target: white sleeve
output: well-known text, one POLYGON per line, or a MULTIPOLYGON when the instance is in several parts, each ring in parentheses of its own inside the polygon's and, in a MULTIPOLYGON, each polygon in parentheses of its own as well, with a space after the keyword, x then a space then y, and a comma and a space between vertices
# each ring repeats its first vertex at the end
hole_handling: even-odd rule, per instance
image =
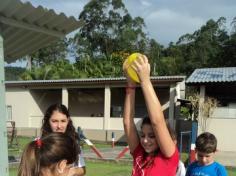
POLYGON ((178 166, 176 174, 176 176, 185 176, 186 172, 185 166, 184 166, 183 162, 179 160, 178 166))
POLYGON ((85 167, 85 163, 84 158, 82 153, 80 154, 79 155, 79 160, 78 167, 85 167))
POLYGON ((79 158, 78 164, 74 167, 85 167, 85 163, 83 155, 83 152, 81 148, 80 149, 80 154, 78 156, 78 160, 79 158))

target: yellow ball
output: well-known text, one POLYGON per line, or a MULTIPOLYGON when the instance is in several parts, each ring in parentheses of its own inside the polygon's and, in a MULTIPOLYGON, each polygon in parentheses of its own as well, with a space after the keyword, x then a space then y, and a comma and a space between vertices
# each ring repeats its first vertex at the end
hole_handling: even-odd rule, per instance
MULTIPOLYGON (((134 81, 138 83, 140 83, 139 77, 138 76, 136 72, 132 67, 128 67, 127 72, 130 78, 134 81)), ((140 56, 140 53, 139 53, 135 53, 131 54, 131 55, 127 57, 127 64, 129 65, 133 64, 131 63, 136 60, 139 54, 140 56)))

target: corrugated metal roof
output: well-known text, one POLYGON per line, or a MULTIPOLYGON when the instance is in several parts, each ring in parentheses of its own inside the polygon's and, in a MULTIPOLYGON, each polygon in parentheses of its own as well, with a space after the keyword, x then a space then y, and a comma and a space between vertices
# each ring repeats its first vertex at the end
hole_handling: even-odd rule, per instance
POLYGON ((22 57, 35 51, 45 46, 50 42, 62 37, 80 27, 83 23, 78 21, 73 17, 66 17, 64 13, 56 14, 54 10, 43 8, 41 5, 36 8, 29 2, 23 3, 19 0, 0 0, 0 33, 4 40, 4 49, 5 61, 10 62, 22 57))
POLYGON ((192 84, 205 83, 209 83, 226 82, 236 82, 236 67, 224 67, 220 68, 210 68, 196 69, 190 76, 186 81, 186 84, 192 84))
MULTIPOLYGON (((21 81, 6 81, 6 86, 11 85, 26 85, 26 86, 30 85, 34 85, 57 84, 73 84, 82 83, 80 84, 87 83, 102 83, 119 82, 123 82, 127 79, 124 77, 119 77, 115 78, 98 78, 80 79, 72 79, 54 80, 39 80, 21 81)), ((156 77, 151 77, 151 80, 154 81, 161 81, 166 82, 164 81, 173 82, 179 82, 185 80, 185 76, 154 76, 156 77)))

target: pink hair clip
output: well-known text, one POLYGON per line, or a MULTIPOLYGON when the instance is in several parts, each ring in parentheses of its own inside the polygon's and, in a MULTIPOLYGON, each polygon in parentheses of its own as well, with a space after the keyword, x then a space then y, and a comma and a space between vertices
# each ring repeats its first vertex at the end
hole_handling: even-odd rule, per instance
POLYGON ((37 137, 35 140, 36 146, 39 148, 41 148, 42 144, 42 141, 40 137, 37 137))

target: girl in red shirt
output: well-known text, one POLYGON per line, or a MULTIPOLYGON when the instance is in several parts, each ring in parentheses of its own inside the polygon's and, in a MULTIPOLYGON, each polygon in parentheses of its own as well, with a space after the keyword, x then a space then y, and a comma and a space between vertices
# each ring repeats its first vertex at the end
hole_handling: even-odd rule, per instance
POLYGON ((127 73, 127 69, 131 67, 135 70, 138 76, 140 81, 140 85, 143 93, 146 105, 149 116, 148 118, 144 118, 141 127, 141 133, 139 137, 134 121, 135 90, 136 84, 127 76, 127 81, 126 94, 124 108, 124 116, 123 118, 124 128, 130 150, 133 157, 133 165, 132 176, 175 176, 175 175, 179 160, 177 147, 171 137, 167 127, 162 109, 158 98, 152 84, 150 80, 150 65, 146 56, 139 54, 138 59, 134 61, 129 66, 126 61, 123 66, 124 73, 127 73))

